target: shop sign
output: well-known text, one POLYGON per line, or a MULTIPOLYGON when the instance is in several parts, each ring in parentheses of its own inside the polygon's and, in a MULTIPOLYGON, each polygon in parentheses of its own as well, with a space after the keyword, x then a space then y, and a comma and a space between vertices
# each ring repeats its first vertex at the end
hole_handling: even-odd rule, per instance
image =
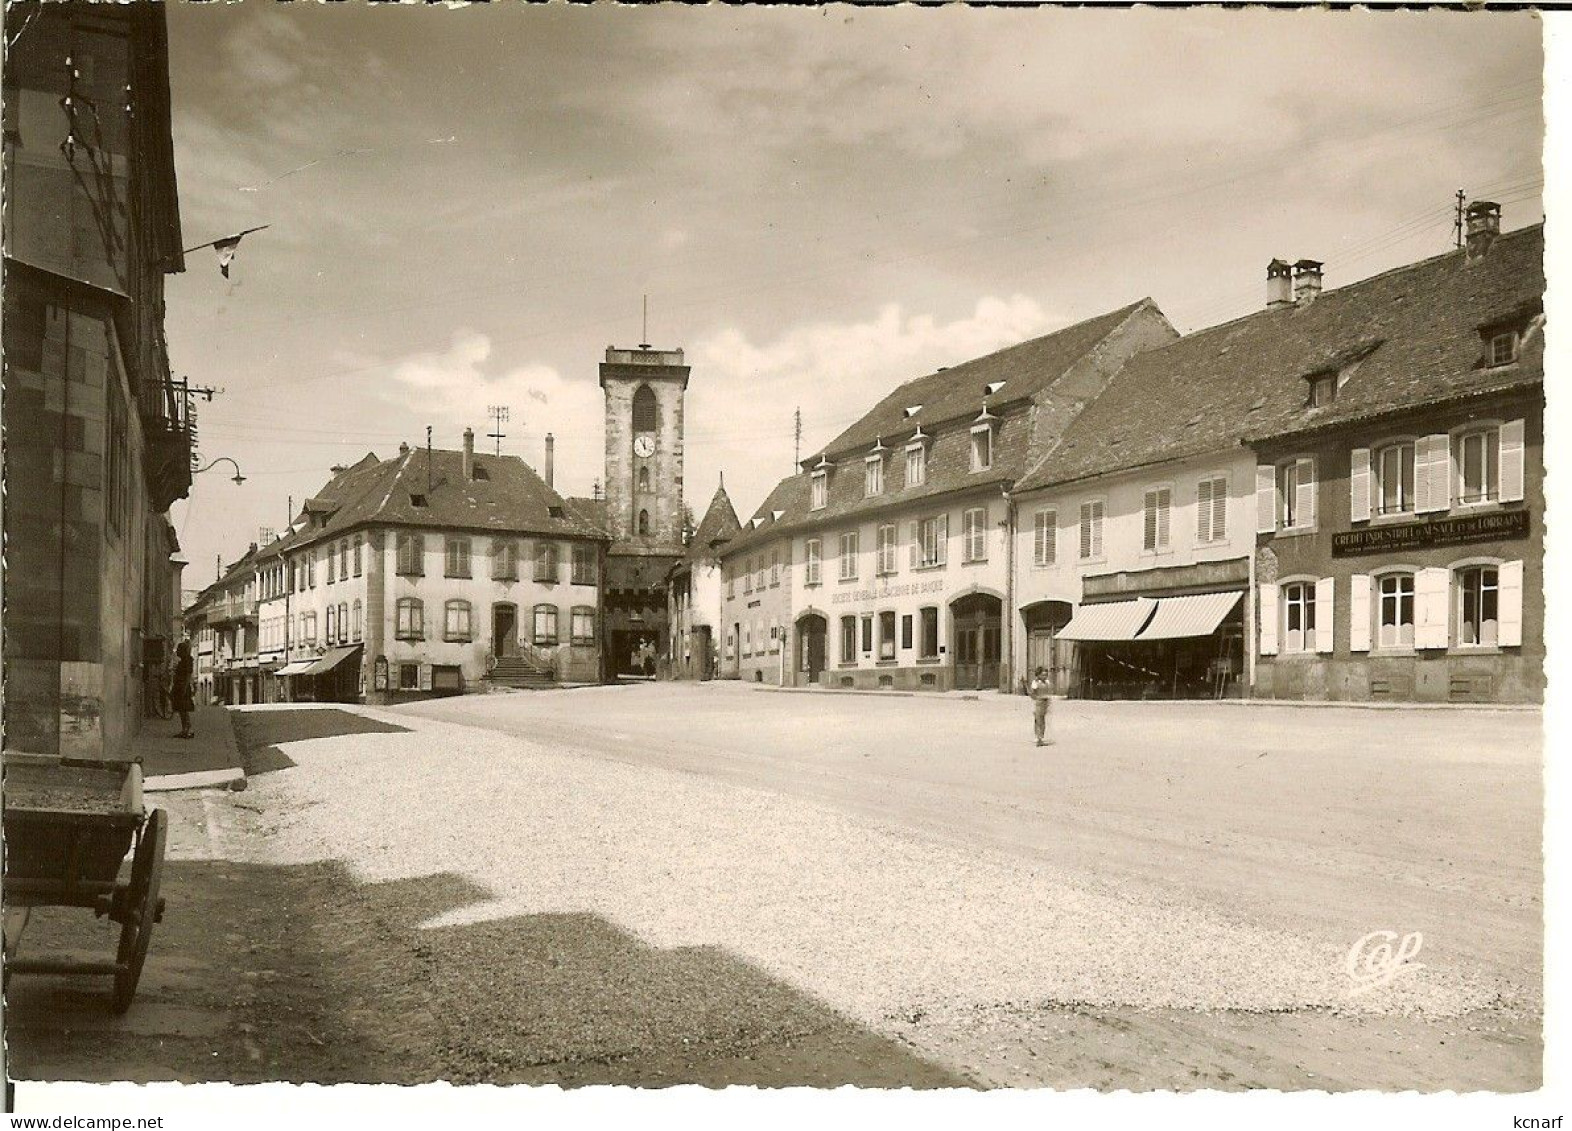
POLYGON ((1456 518, 1389 526, 1380 526, 1335 534, 1332 539, 1332 557, 1343 557, 1520 538, 1528 536, 1530 515, 1526 510, 1513 510, 1456 518))
POLYGON ((886 585, 874 588, 835 592, 830 599, 832 604, 881 601, 901 597, 943 592, 945 583, 942 578, 928 581, 886 585))

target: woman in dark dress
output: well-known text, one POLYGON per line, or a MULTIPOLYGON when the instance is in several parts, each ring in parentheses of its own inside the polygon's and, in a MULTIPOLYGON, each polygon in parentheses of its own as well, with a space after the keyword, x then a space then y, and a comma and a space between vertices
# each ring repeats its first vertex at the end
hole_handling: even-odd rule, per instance
POLYGON ((182 640, 176 648, 177 660, 171 688, 171 705, 181 719, 181 730, 176 737, 189 739, 194 737, 190 722, 190 714, 194 708, 193 689, 193 665, 189 641, 182 640))

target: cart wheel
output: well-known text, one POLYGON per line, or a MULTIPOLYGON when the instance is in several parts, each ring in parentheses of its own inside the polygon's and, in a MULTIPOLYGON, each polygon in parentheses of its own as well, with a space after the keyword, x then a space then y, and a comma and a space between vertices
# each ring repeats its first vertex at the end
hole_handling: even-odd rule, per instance
POLYGON ((161 917, 160 883, 166 848, 168 818, 164 810, 156 809, 150 812, 139 835, 126 897, 127 917, 123 924, 116 959, 118 969, 114 981, 113 1008, 116 1013, 124 1013, 131 1005, 147 953, 153 924, 161 917))

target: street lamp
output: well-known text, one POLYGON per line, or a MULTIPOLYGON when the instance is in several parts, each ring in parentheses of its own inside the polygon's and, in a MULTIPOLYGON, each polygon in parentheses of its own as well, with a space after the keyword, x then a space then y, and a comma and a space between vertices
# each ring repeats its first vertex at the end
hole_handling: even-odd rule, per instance
POLYGON ((231 478, 237 486, 243 484, 245 478, 235 460, 230 457, 218 457, 203 467, 192 470, 193 476, 208 470, 222 462, 226 462, 235 468, 235 475, 231 478))

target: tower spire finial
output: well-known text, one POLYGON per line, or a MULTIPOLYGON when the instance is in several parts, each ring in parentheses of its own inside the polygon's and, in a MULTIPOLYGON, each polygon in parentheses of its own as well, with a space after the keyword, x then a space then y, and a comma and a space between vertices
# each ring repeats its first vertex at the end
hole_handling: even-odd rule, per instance
POLYGON ((648 329, 648 296, 646 292, 643 297, 642 335, 640 344, 640 348, 646 350, 650 348, 648 329))

